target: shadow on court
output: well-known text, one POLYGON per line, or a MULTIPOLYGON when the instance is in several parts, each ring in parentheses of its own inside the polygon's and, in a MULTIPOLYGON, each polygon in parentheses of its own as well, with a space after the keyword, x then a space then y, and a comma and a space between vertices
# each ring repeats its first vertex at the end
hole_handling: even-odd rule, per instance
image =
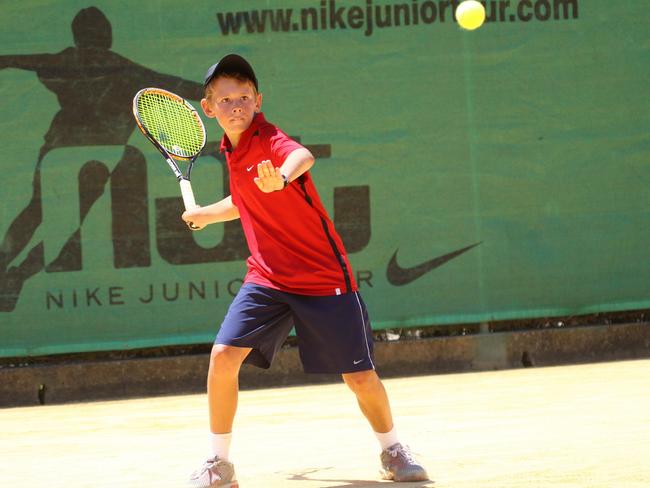
MULTIPOLYGON (((360 480, 342 479, 332 479, 325 476, 318 476, 317 474, 335 468, 333 467, 328 467, 326 468, 318 468, 308 469, 297 473, 291 474, 286 478, 288 482, 294 481, 301 482, 330 483, 335 483, 330 485, 318 485, 324 488, 344 488, 357 487, 361 488, 384 487, 391 481, 360 480), (314 477, 310 475, 317 475, 314 477)), ((430 488, 434 487, 434 481, 425 481, 423 482, 403 482, 399 483, 399 488, 430 488)))

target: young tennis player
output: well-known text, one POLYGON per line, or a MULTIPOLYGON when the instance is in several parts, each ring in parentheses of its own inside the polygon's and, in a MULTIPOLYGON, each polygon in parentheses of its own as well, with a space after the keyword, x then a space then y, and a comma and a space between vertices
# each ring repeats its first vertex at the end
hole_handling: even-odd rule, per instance
POLYGON ((243 361, 266 369, 295 325, 303 369, 309 373, 338 373, 354 393, 381 446, 382 478, 398 481, 428 480, 426 470, 414 460, 407 447, 400 443, 394 426, 387 394, 374 369, 372 333, 367 312, 357 288, 343 244, 321 202, 309 171, 315 160, 310 152, 266 120, 261 111, 262 99, 254 70, 244 58, 231 53, 208 69, 204 82, 205 95, 200 104, 208 117, 215 118, 224 131, 220 149, 225 153, 230 177, 230 196, 214 204, 183 212, 182 219, 200 228, 210 224, 240 218, 251 255, 247 261, 248 270, 243 284, 225 316, 212 350, 207 383, 209 407, 211 452, 206 463, 191 475, 190 487, 238 487, 229 452, 232 428, 238 400, 238 374, 243 361))

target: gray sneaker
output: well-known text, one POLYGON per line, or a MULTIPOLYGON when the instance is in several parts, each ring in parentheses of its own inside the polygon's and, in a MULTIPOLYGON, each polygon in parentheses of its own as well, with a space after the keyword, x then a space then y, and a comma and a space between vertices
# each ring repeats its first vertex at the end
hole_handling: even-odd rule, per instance
POLYGON ((216 456, 207 460, 200 469, 192 473, 189 482, 189 486, 193 488, 238 488, 239 486, 235 476, 234 465, 230 462, 220 459, 216 456))
POLYGON ((398 482, 421 481, 427 481, 429 478, 425 470, 413 457, 408 446, 404 446, 400 443, 396 443, 382 452, 380 456, 382 467, 380 471, 382 479, 391 480, 398 482))

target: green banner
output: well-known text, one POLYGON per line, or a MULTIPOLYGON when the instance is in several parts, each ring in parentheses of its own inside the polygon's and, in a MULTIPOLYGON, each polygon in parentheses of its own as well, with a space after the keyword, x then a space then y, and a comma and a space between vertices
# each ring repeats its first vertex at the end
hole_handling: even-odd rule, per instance
MULTIPOLYGON (((312 174, 344 242, 375 328, 455 323, 650 308, 650 269, 647 265, 650 162, 650 100, 645 94, 650 76, 650 18, 645 3, 602 0, 488 0, 486 24, 474 32, 462 31, 453 20, 454 1, 313 0, 155 2, 97 1, 91 9, 82 1, 3 2, 0 24, 0 134, 3 182, 0 221, 0 357, 211 342, 245 272, 246 245, 237 220, 192 234, 179 219, 182 206, 178 185, 161 156, 137 130, 131 113, 131 98, 140 87, 157 86, 179 93, 198 106, 204 70, 226 53, 237 52, 248 58, 258 73, 266 117, 297 138, 318 157, 312 174)), ((206 205, 227 196, 228 175, 217 145, 222 131, 208 118, 208 144, 192 171, 196 201, 206 205)))

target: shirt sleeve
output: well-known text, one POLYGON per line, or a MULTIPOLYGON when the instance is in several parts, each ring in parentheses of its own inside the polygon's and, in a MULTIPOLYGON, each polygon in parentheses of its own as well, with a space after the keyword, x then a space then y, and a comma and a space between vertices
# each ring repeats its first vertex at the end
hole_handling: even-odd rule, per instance
POLYGON ((304 148, 301 144, 292 139, 279 129, 273 126, 268 129, 264 135, 265 144, 267 149, 271 156, 271 159, 275 165, 281 165, 290 154, 297 149, 304 148))

